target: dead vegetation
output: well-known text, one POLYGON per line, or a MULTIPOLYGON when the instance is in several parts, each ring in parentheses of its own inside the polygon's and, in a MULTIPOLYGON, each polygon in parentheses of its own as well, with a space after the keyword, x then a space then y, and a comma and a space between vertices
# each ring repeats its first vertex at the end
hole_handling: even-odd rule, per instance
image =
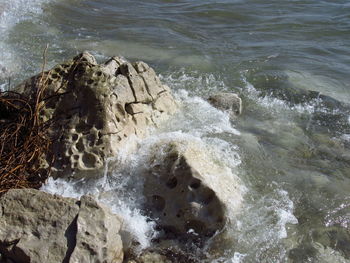
POLYGON ((0 92, 0 195, 13 188, 39 188, 49 175, 49 169, 43 169, 41 163, 41 158, 47 155, 49 151, 51 142, 48 133, 51 121, 43 121, 40 117, 40 113, 46 102, 44 96, 47 80, 44 73, 47 47, 44 52, 44 61, 41 74, 39 78, 39 84, 33 88, 33 93, 27 97, 22 94, 12 91, 0 92))

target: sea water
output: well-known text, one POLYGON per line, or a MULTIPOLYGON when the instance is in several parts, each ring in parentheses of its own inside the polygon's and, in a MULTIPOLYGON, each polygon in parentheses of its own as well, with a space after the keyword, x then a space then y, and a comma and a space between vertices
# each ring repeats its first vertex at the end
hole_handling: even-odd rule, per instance
POLYGON ((156 225, 139 210, 143 197, 141 192, 143 181, 137 175, 146 161, 162 143, 171 141, 192 145, 208 153, 206 162, 211 162, 220 167, 212 175, 215 190, 224 189, 222 198, 228 207, 230 220, 221 239, 212 240, 214 249, 204 249, 209 262, 350 262, 350 108, 348 104, 350 95, 350 3, 344 0, 326 1, 304 0, 276 1, 261 1, 255 0, 187 1, 153 0, 149 1, 85 0, 0 0, 0 89, 6 90, 39 71, 43 62, 42 53, 48 43, 48 68, 84 50, 91 51, 100 62, 112 55, 121 55, 131 60, 144 60, 154 68, 164 82, 171 87, 180 106, 180 111, 159 129, 151 131, 151 135, 143 140, 135 139, 140 150, 135 154, 126 148, 112 161, 120 164, 111 176, 101 175, 101 179, 87 182, 79 181, 49 180, 42 190, 67 196, 76 197, 90 193, 106 204, 124 219, 123 231, 128 232, 131 240, 136 240, 138 251, 152 246, 152 239, 157 236, 156 225), (235 120, 230 120, 228 115, 210 106, 206 101, 208 95, 221 91, 238 93, 243 101, 243 114, 235 120))

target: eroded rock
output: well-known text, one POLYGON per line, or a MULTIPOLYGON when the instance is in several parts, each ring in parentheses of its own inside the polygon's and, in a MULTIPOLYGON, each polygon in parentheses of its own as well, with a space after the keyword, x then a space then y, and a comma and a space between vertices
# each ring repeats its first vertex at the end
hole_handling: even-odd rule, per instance
POLYGON ((30 189, 18 190, 9 191, 0 198, 0 251, 5 257, 18 263, 65 262, 109 262, 118 263, 123 261, 122 241, 119 232, 121 224, 118 218, 105 207, 97 203, 91 196, 84 196, 79 200, 51 195, 37 190, 30 189))
POLYGON ((240 97, 237 94, 233 93, 224 92, 220 92, 213 95, 208 98, 208 101, 215 107, 221 110, 229 112, 231 117, 235 117, 241 114, 242 110, 242 101, 240 97))
POLYGON ((53 138, 52 151, 55 157, 51 168, 53 177, 64 177, 71 176, 76 178, 96 175, 103 167, 107 158, 117 156, 118 152, 125 144, 127 140, 134 136, 141 137, 146 136, 149 127, 156 126, 168 116, 176 111, 177 106, 168 87, 162 84, 153 69, 143 62, 130 63, 120 57, 114 57, 103 64, 99 65, 91 54, 85 52, 71 60, 57 66, 47 72, 43 76, 39 75, 30 79, 18 87, 17 90, 32 97, 40 83, 45 83, 44 97, 48 98, 40 116, 45 120, 54 120, 51 129, 51 137, 53 138))
POLYGON ((150 213, 151 217, 156 218, 159 228, 165 231, 165 238, 174 238, 198 240, 201 242, 210 237, 223 228, 226 219, 225 214, 225 206, 220 200, 218 196, 208 184, 206 179, 191 161, 190 152, 180 150, 177 144, 169 144, 167 148, 158 150, 166 152, 163 160, 157 160, 152 163, 150 172, 145 177, 144 193, 147 199, 147 208, 150 213))

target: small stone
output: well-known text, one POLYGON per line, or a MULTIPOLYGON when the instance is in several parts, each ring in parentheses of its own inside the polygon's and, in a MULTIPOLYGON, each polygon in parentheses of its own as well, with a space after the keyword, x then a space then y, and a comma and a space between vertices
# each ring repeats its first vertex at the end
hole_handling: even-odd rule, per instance
POLYGON ((213 95, 209 97, 208 101, 215 107, 219 109, 224 111, 228 111, 230 113, 231 117, 234 117, 240 115, 242 111, 242 101, 240 97, 236 94, 234 93, 230 93, 222 92, 213 95))

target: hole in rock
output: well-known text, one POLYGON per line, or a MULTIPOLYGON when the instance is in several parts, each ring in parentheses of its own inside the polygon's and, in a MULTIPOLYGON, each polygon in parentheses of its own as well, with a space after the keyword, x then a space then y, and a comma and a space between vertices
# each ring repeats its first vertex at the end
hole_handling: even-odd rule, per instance
POLYGON ((177 212, 176 217, 178 218, 182 217, 184 215, 184 211, 181 209, 177 212))
POLYGON ((78 136, 79 138, 78 134, 72 134, 72 140, 74 141, 78 140, 78 136))
POLYGON ((177 177, 173 177, 171 178, 166 182, 166 186, 171 189, 175 188, 176 187, 178 182, 176 178, 177 177))
POLYGON ((83 140, 83 138, 80 138, 78 142, 76 143, 76 147, 79 152, 83 152, 85 150, 85 146, 83 140))
POLYGON ((201 180, 197 179, 194 179, 189 186, 190 186, 191 189, 198 189, 199 188, 201 184, 201 180))
POLYGON ((96 166, 96 160, 97 162, 95 155, 89 153, 85 153, 82 158, 82 160, 84 164, 87 168, 92 168, 96 166))
POLYGON ((208 188, 206 189, 204 189, 204 190, 199 197, 199 201, 204 204, 207 205, 212 202, 215 197, 215 192, 212 190, 208 188))
POLYGON ((217 220, 216 221, 216 222, 221 224, 222 223, 224 222, 224 218, 220 216, 219 216, 217 220))
POLYGON ((195 220, 189 220, 186 224, 185 228, 186 230, 187 231, 194 230, 196 233, 201 234, 205 231, 206 227, 205 223, 201 222, 203 221, 195 220))

